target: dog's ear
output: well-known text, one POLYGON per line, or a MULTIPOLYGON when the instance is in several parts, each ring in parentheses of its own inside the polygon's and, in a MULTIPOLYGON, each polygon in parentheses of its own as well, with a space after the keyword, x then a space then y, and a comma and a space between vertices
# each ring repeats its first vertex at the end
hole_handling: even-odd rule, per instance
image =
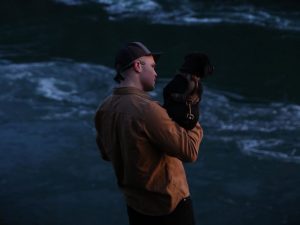
POLYGON ((193 74, 199 77, 203 78, 210 74, 214 70, 211 68, 213 68, 207 55, 207 54, 199 52, 194 52, 187 54, 184 58, 184 62, 179 70, 186 73, 193 74))

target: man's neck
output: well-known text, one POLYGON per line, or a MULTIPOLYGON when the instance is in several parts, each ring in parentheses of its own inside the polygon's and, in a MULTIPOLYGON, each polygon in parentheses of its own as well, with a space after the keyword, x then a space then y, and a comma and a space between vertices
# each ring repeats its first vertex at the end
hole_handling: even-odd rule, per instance
POLYGON ((127 79, 126 79, 122 81, 121 82, 119 85, 119 87, 129 87, 136 88, 142 91, 143 91, 143 89, 139 82, 133 80, 127 79))

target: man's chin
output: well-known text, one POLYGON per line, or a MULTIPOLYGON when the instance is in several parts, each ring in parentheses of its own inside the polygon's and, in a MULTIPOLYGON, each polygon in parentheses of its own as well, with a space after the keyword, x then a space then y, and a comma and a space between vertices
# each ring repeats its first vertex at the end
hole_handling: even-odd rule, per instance
POLYGON ((144 89, 146 92, 153 91, 155 88, 155 83, 153 86, 149 86, 144 89))

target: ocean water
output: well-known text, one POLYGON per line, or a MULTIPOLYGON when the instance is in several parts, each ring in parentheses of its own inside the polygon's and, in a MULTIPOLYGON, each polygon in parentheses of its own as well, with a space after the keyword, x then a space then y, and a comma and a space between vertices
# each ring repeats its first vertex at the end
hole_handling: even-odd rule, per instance
POLYGON ((196 50, 207 52, 216 68, 214 75, 205 81, 200 121, 205 133, 197 162, 186 166, 197 223, 201 225, 282 225, 300 224, 300 138, 300 91, 299 87, 300 29, 300 4, 296 1, 201 1, 177 0, 173 1, 119 0, 53 0, 35 1, 7 0, 0 3, 0 191, 0 225, 60 224, 93 225, 128 224, 124 200, 119 190, 110 164, 102 160, 96 146, 93 118, 97 106, 111 91, 115 85, 112 79, 114 75, 113 62, 116 51, 124 42, 136 40, 144 42, 150 49, 163 51, 157 70, 159 77, 155 90, 150 93, 155 100, 162 102, 162 89, 181 64, 185 53, 196 50))

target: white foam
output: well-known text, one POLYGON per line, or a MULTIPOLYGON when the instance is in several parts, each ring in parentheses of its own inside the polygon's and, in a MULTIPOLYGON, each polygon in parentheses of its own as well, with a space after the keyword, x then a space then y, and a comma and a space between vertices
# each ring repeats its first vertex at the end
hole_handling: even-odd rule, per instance
POLYGON ((241 150, 244 154, 257 157, 261 159, 267 158, 268 159, 274 159, 286 162, 289 162, 300 163, 300 156, 295 155, 295 154, 298 150, 297 149, 293 149, 289 153, 278 151, 275 150, 279 148, 285 144, 283 140, 273 139, 269 139, 259 140, 255 139, 250 139, 248 140, 243 140, 238 142, 241 150))
POLYGON ((153 12, 156 10, 161 10, 160 6, 156 2, 149 0, 142 0, 130 1, 124 0, 120 0, 116 2, 107 6, 106 9, 108 12, 114 15, 122 15, 122 17, 129 16, 128 14, 134 15, 137 14, 144 14, 145 12, 150 13, 148 12, 153 12))
POLYGON ((201 104, 201 116, 200 121, 207 131, 205 136, 207 140, 212 142, 217 143, 221 146, 224 144, 235 144, 243 154, 250 156, 255 156, 261 159, 274 159, 287 162, 299 163, 299 152, 300 148, 299 141, 295 141, 300 134, 300 105, 292 104, 288 104, 277 102, 273 103, 269 102, 253 103, 249 103, 241 96, 230 93, 218 91, 205 87, 205 89, 201 104))
MULTIPOLYGON (((72 94, 76 93, 76 90, 64 91, 58 88, 58 85, 63 85, 70 88, 70 89, 74 88, 70 83, 58 80, 50 77, 51 78, 44 78, 38 79, 38 84, 37 91, 43 96, 52 99, 60 101, 65 100, 72 98, 72 94)), ((72 101, 77 101, 74 99, 72 99, 72 101)))
POLYGON ((254 132, 271 133, 278 130, 283 130, 287 132, 300 131, 300 106, 295 104, 275 103, 256 103, 247 104, 243 98, 229 93, 216 91, 205 88, 203 99, 201 106, 203 111, 202 117, 203 121, 208 121, 209 125, 218 124, 217 128, 221 131, 248 132, 254 132))
POLYGON ((48 119, 81 118, 86 116, 94 111, 100 100, 105 97, 112 88, 114 84, 112 77, 114 70, 105 66, 83 63, 78 63, 71 60, 61 59, 58 61, 35 63, 12 64, 0 64, 1 81, 3 81, 2 88, 9 91, 0 92, 0 99, 7 102, 11 102, 20 101, 35 108, 37 113, 42 112, 38 117, 44 119, 48 119))
MULTIPOLYGON (((300 31, 299 13, 288 13, 261 8, 256 7, 250 4, 230 5, 227 3, 223 5, 213 2, 208 5, 204 4, 187 1, 176 1, 176 4, 171 5, 171 9, 165 10, 157 1, 147 0, 92 0, 89 2, 95 2, 103 5, 104 9, 108 12, 110 20, 121 20, 125 18, 131 18, 140 17, 148 20, 153 23, 176 25, 211 25, 223 23, 236 24, 249 24, 277 29, 300 31)), ((75 5, 86 4, 87 2, 83 0, 56 0, 57 2, 61 2, 70 5, 75 5)))

